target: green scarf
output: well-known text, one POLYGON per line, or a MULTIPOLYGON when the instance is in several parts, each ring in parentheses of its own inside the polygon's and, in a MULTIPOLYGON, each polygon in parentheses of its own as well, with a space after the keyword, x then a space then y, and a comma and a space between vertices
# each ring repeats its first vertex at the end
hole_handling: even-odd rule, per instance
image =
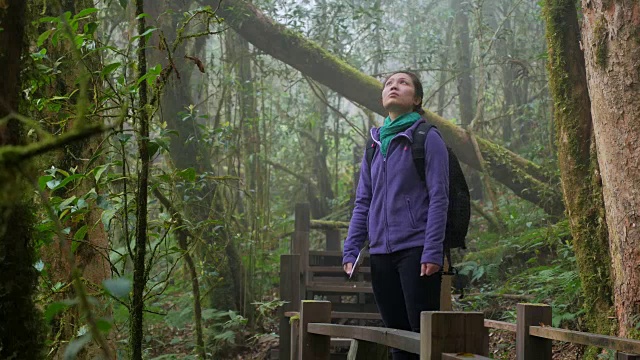
POLYGON ((389 116, 386 118, 383 125, 379 130, 379 134, 381 145, 381 151, 383 156, 386 157, 387 151, 390 143, 393 137, 398 133, 407 129, 422 117, 416 112, 410 112, 402 115, 392 121, 389 116))

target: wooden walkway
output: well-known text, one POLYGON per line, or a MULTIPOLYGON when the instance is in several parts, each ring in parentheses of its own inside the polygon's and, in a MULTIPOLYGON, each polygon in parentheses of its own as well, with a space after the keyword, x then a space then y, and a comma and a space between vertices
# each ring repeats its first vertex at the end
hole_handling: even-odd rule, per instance
POLYGON ((348 280, 342 269, 341 230, 346 230, 348 223, 311 220, 308 204, 297 204, 295 212, 295 230, 292 237, 291 254, 282 255, 280 267, 280 299, 287 301, 280 313, 280 347, 273 358, 284 360, 303 360, 330 359, 332 347, 349 347, 348 360, 360 359, 383 360, 388 358, 388 346, 419 354, 421 359, 488 359, 488 329, 500 329, 516 333, 516 355, 518 360, 551 360, 551 340, 562 341, 616 350, 616 360, 640 360, 640 345, 640 341, 560 329, 551 327, 551 307, 541 304, 517 304, 517 323, 485 320, 482 313, 456 312, 451 311, 451 276, 443 276, 441 304, 441 312, 423 312, 420 333, 395 330, 374 326, 362 326, 380 319, 373 297, 370 280, 370 270, 367 257, 353 280, 348 280), (321 237, 324 243, 315 246, 324 250, 311 250, 311 242, 318 243, 321 237))

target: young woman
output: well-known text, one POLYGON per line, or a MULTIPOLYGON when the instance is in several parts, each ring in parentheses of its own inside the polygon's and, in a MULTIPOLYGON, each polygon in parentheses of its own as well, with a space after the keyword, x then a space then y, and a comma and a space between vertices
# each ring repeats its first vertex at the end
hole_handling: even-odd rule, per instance
MULTIPOLYGON (((370 164, 363 158, 353 213, 343 251, 343 265, 345 273, 350 274, 355 260, 365 240, 369 238, 372 285, 375 298, 385 327, 420 332, 420 312, 439 310, 440 303, 441 269, 443 262, 443 243, 446 225, 448 204, 448 153, 440 134, 435 128, 430 128, 425 141, 425 181, 421 180, 413 161, 411 146, 414 131, 423 119, 421 106, 423 94, 422 84, 415 74, 407 72, 396 72, 384 81, 381 101, 388 114, 383 127, 371 129, 371 136, 376 144, 376 150, 370 164)), ((393 359, 419 359, 417 355, 392 349, 393 359)))

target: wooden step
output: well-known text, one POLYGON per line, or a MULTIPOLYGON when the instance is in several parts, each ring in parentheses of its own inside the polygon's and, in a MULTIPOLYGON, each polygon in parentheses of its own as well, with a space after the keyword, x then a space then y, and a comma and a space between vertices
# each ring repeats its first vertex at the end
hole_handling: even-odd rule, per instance
POLYGON ((309 291, 324 293, 373 293, 371 285, 369 282, 346 282, 342 284, 332 284, 312 282, 306 286, 306 290, 309 291))

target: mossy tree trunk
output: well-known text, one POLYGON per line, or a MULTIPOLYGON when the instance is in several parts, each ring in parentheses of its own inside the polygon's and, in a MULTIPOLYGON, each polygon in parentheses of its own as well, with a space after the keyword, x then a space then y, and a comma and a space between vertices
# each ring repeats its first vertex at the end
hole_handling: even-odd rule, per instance
POLYGON ((637 64, 640 57, 640 1, 583 0, 582 44, 584 54, 593 121, 593 126, 602 182, 611 257, 615 312, 620 336, 640 336, 637 328, 640 311, 640 246, 640 194, 637 187, 640 182, 640 129, 638 120, 640 116, 640 69, 637 64))
MULTIPOLYGON (((0 320, 0 359, 40 359, 43 355, 43 322, 33 300, 37 284, 38 275, 34 267, 35 259, 33 231, 34 211, 29 205, 30 200, 26 197, 33 192, 24 176, 29 170, 29 163, 8 164, 4 163, 0 168, 0 320)), ((18 112, 20 99, 20 74, 23 62, 24 35, 26 10, 26 3, 22 0, 8 0, 0 10, 0 80, 0 119, 3 119, 13 112, 18 112)), ((0 125, 0 147, 7 145, 20 145, 24 134, 18 121, 12 119, 0 125)))
MULTIPOLYGON (((149 137, 149 122, 151 118, 149 109, 148 90, 147 81, 139 81, 140 85, 138 91, 139 95, 137 107, 139 110, 136 114, 137 125, 138 154, 140 161, 138 169, 138 180, 136 196, 136 217, 133 279, 133 294, 130 305, 129 331, 130 335, 129 352, 131 360, 141 360, 143 347, 144 323, 145 290, 148 277, 145 260, 147 251, 147 221, 149 174, 149 167, 150 159, 148 147, 149 137)), ((139 36, 137 44, 137 63, 138 71, 137 76, 140 80, 147 72, 147 40, 145 36, 139 36)), ((144 5, 143 0, 136 0, 135 5, 136 18, 138 18, 138 35, 143 34, 147 29, 145 17, 140 15, 144 13, 144 5)))
POLYGON ((611 324, 609 318, 612 302, 612 292, 610 274, 610 260, 608 247, 607 224, 605 220, 604 206, 594 139, 594 131, 585 71, 584 57, 579 45, 579 28, 576 8, 574 0, 545 0, 544 14, 547 26, 546 32, 549 57, 548 67, 551 93, 553 97, 559 160, 564 199, 570 224, 579 271, 582 282, 588 331, 605 334, 611 333, 611 324))
MULTIPOLYGON (((254 6, 243 1, 237 0, 232 3, 212 0, 207 2, 223 16, 228 24, 255 46, 272 56, 288 64, 333 90, 381 115, 386 113, 380 103, 381 85, 379 81, 360 72, 312 42, 293 31, 273 22, 254 6)), ((510 188, 516 195, 541 207, 548 213, 555 216, 561 216, 564 211, 560 193, 548 184, 552 180, 547 172, 533 163, 502 147, 487 140, 477 137, 478 146, 486 163, 486 168, 490 176, 510 188)), ((480 164, 474 146, 465 130, 427 110, 425 117, 439 128, 448 144, 454 149, 460 160, 479 170, 480 164)))
MULTIPOLYGON (((72 245, 73 235, 86 228, 86 233, 74 253, 74 262, 90 289, 99 289, 103 281, 111 276, 108 250, 109 242, 101 218, 101 210, 92 205, 81 211, 77 211, 71 220, 65 221, 64 226, 69 227, 71 236, 62 240, 58 239, 40 248, 40 254, 47 267, 48 280, 54 284, 59 282, 64 284, 71 282, 72 266, 70 259, 66 254, 72 245)), ((54 45, 50 40, 44 43, 48 56, 53 59, 63 58, 68 60, 60 63, 54 78, 49 84, 38 89, 38 97, 51 98, 55 96, 70 96, 73 100, 78 97, 77 80, 100 69, 100 60, 97 53, 92 53, 79 60, 74 54, 73 42, 66 38, 54 45)), ((57 168, 70 172, 74 168, 76 173, 85 174, 93 169, 88 167, 89 161, 99 151, 104 139, 102 135, 82 139, 53 152, 46 159, 48 167, 51 163, 57 168)), ((78 108, 70 104, 55 112, 45 110, 32 114, 35 119, 47 124, 46 128, 53 133, 65 133, 73 129, 79 121, 95 124, 100 121, 93 102, 87 102, 86 109, 82 109, 86 115, 82 120, 77 118, 78 108)), ((28 6, 28 14, 33 19, 48 16, 56 17, 68 11, 75 15, 84 9, 93 7, 92 0, 66 1, 46 4, 41 0, 32 2, 28 6)), ((77 308, 71 308, 55 318, 51 324, 52 332, 59 339, 67 340, 74 338, 83 323, 77 308)), ((76 186, 57 191, 55 195, 65 198, 83 198, 96 184, 89 177, 76 186)), ((84 95, 88 99, 98 98, 101 91, 100 81, 96 81, 95 77, 90 77, 90 84, 84 95)), ((92 343, 77 355, 77 359, 92 358, 100 349, 92 343)), ((57 301, 75 297, 73 287, 66 287, 67 291, 58 292, 52 300, 57 301)), ((55 350, 62 342, 54 342, 51 358, 62 359, 64 351, 55 350)), ((36 23, 36 36, 50 28, 48 23, 36 23)), ((95 16, 81 22, 80 29, 88 22, 95 21, 95 16)), ((109 309, 101 310, 93 309, 103 315, 109 315, 109 309)))

